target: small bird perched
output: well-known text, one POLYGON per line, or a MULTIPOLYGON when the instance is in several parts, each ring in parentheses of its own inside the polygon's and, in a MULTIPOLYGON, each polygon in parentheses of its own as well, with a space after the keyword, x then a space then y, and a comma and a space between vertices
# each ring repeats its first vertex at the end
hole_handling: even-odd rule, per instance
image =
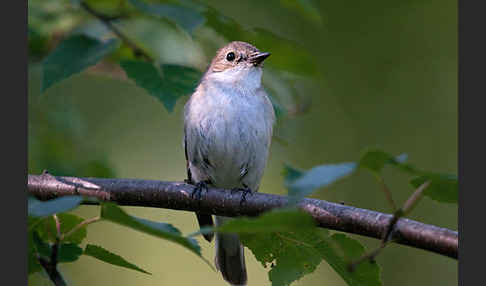
MULTIPOLYGON (((201 191, 209 185, 220 188, 244 190, 242 201, 247 192, 257 192, 265 168, 270 147, 275 116, 272 104, 262 86, 262 62, 271 54, 259 50, 246 42, 234 41, 219 50, 209 66, 200 83, 185 106, 184 115, 184 143, 187 167, 188 182, 196 185, 195 193, 199 196, 201 191)), ((247 278, 243 246, 236 234, 224 234, 216 233, 216 252, 215 263, 226 281, 233 285, 246 285, 247 278)), ((200 226, 213 226, 212 215, 196 213, 200 226)), ((216 216, 216 226, 231 218, 216 216)), ((212 234, 204 236, 209 242, 212 238, 212 234)))

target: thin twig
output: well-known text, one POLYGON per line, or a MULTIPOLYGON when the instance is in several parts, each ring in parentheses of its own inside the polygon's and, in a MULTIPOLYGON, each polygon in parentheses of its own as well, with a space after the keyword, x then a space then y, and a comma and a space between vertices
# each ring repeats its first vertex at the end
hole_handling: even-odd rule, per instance
POLYGON ((402 207, 403 215, 407 215, 416 205, 421 198, 422 198, 423 192, 430 184, 430 182, 426 181, 416 189, 416 190, 409 198, 402 207))
POLYGON ((56 237, 59 239, 62 235, 61 236, 60 222, 58 217, 55 213, 53 216, 54 222, 55 220, 56 232, 57 232, 56 237))
POLYGON ((119 29, 111 22, 113 18, 99 12, 95 10, 83 1, 81 1, 80 6, 88 13, 96 18, 100 21, 110 30, 122 40, 125 44, 131 48, 136 56, 141 56, 146 60, 150 62, 154 62, 154 59, 143 49, 129 38, 119 29))
POLYGON ((376 176, 377 178, 380 183, 385 194, 385 196, 391 207, 393 212, 395 212, 397 209, 396 203, 394 201, 392 197, 392 195, 389 189, 385 183, 383 178, 381 176, 377 175, 376 176))
POLYGON ((416 189, 412 195, 408 199, 400 209, 396 210, 382 237, 381 242, 379 247, 349 264, 349 268, 352 272, 356 267, 359 264, 368 259, 370 262, 374 261, 381 251, 392 241, 393 237, 393 231, 399 219, 409 213, 416 204, 420 199, 424 190, 429 186, 430 182, 426 181, 416 189))
POLYGON ((44 269, 55 286, 65 286, 67 285, 65 281, 55 265, 53 266, 51 262, 46 259, 42 257, 38 256, 37 258, 38 258, 39 263, 44 269))

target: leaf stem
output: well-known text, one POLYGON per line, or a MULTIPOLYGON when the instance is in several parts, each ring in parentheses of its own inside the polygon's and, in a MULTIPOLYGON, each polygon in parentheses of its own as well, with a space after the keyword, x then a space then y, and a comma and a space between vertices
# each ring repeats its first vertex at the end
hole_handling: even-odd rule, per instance
POLYGON ((102 218, 100 216, 96 216, 96 217, 91 218, 83 221, 77 225, 68 232, 62 235, 61 236, 61 240, 62 240, 67 237, 68 237, 77 231, 84 226, 98 221, 102 218))
POLYGON ((385 183, 383 178, 380 175, 376 174, 375 175, 377 178, 382 187, 383 192, 384 191, 386 198, 389 203, 391 207, 393 212, 396 212, 397 208, 396 204, 393 199, 392 196, 392 195, 389 189, 385 183))
POLYGON ((58 216, 55 214, 54 213, 53 218, 55 222, 56 230, 56 240, 60 238, 61 237, 60 222, 58 216))
POLYGON ((426 181, 416 189, 416 191, 411 195, 402 208, 403 214, 404 215, 408 214, 416 205, 421 198, 422 198, 423 192, 430 184, 430 181, 426 181))
POLYGON ((395 226, 399 219, 409 213, 421 198, 424 190, 430 185, 430 181, 426 181, 416 189, 412 195, 408 199, 400 209, 396 210, 393 216, 388 225, 386 230, 383 234, 380 246, 376 249, 358 259, 354 262, 350 263, 348 267, 350 271, 354 270, 358 264, 366 260, 374 261, 376 257, 388 244, 393 238, 393 230, 395 226))

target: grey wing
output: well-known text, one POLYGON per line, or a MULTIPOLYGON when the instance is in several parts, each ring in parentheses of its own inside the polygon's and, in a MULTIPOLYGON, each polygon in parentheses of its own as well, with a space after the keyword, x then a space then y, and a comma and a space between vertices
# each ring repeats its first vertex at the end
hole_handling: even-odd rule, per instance
MULTIPOLYGON (((198 154, 194 150, 194 145, 192 140, 188 140, 188 129, 185 121, 184 126, 184 138, 183 143, 186 161, 187 177, 188 183, 192 184, 196 184, 201 181, 205 180, 198 177, 199 172, 196 172, 196 176, 194 179, 191 169, 194 169, 191 162, 194 158, 194 154, 198 154)), ((200 228, 209 226, 212 227, 213 225, 213 220, 211 214, 207 214, 196 212, 196 215, 200 228)), ((213 233, 203 234, 204 238, 209 242, 211 242, 213 238, 213 233)), ((191 139, 197 137, 192 136, 191 139)))
POLYGON ((184 115, 184 147, 186 159, 186 164, 188 176, 188 179, 195 183, 202 181, 212 181, 210 176, 208 175, 210 166, 207 153, 209 152, 202 139, 204 135, 199 128, 196 122, 189 121, 189 117, 191 100, 186 103, 184 115))

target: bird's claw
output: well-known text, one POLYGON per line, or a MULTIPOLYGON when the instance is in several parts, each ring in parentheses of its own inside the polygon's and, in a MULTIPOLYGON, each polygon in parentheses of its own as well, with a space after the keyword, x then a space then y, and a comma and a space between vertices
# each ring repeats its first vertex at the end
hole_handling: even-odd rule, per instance
POLYGON ((240 206, 242 206, 246 201, 246 197, 247 195, 252 193, 252 190, 250 188, 246 187, 242 188, 235 188, 231 190, 233 195, 234 192, 242 192, 242 194, 240 202, 240 206))
POLYGON ((191 194, 191 198, 195 199, 199 201, 201 200, 202 196, 202 192, 204 189, 207 193, 208 189, 208 185, 207 187, 208 182, 204 181, 201 181, 197 183, 191 194))

